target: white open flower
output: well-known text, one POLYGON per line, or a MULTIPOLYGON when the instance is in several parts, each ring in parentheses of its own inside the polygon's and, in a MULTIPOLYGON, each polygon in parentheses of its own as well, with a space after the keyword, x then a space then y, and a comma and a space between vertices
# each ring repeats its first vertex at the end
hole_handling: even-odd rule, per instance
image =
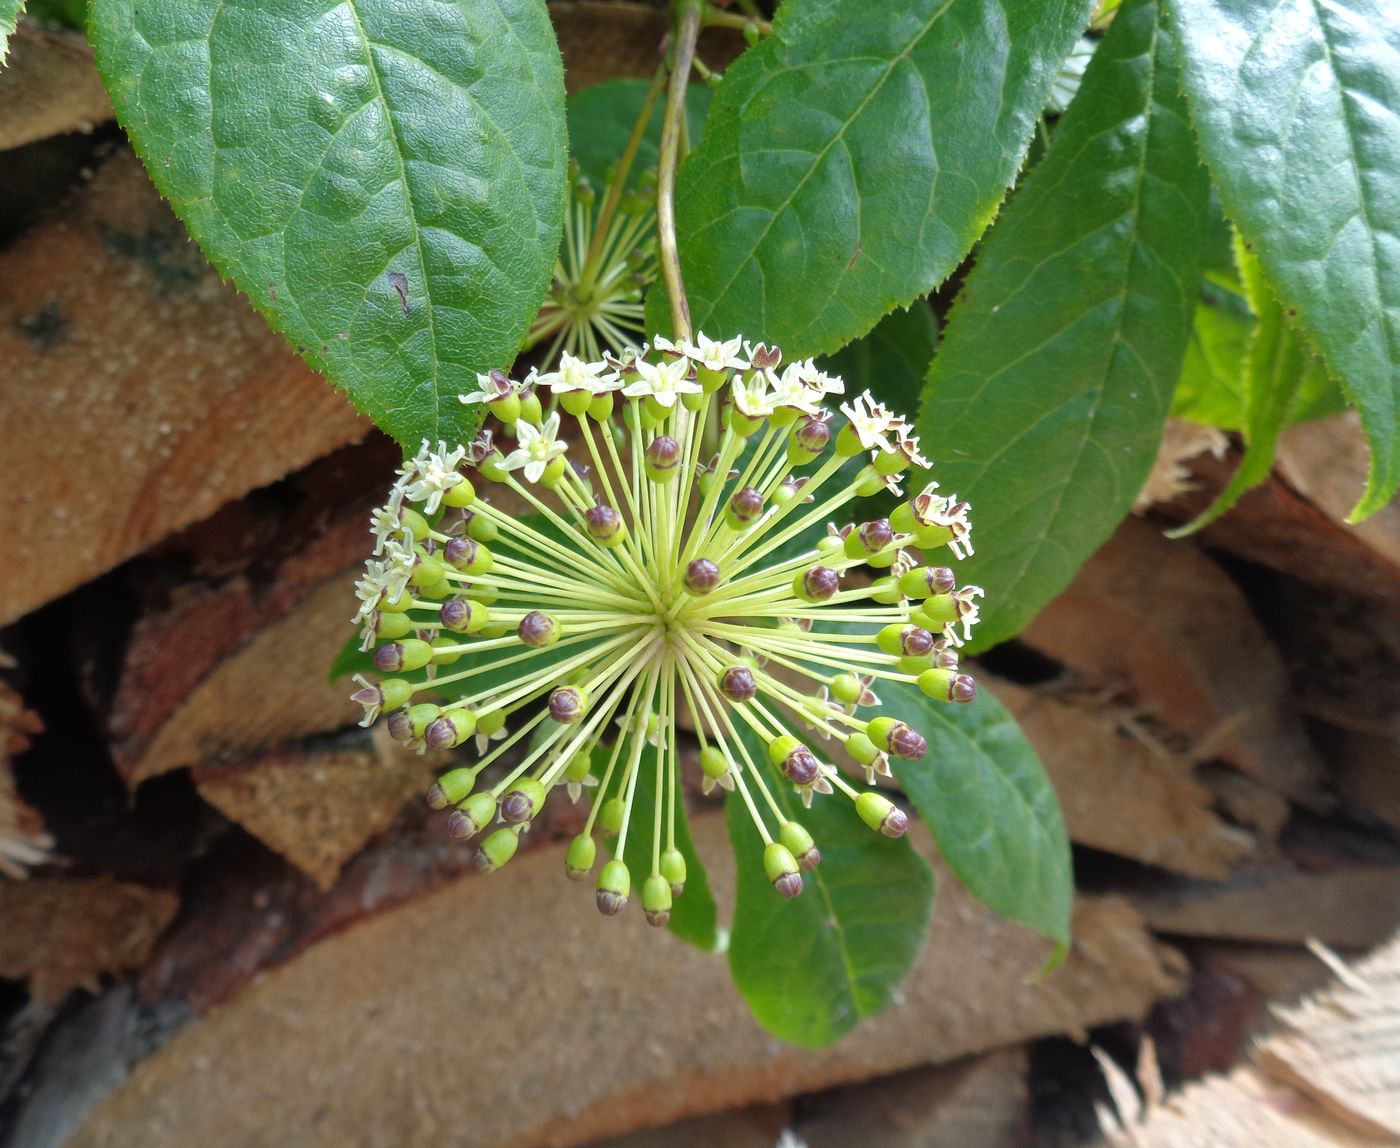
POLYGON ((867 389, 851 403, 842 404, 840 410, 849 420, 851 429, 857 436, 863 450, 879 449, 889 453, 894 449, 888 439, 890 432, 903 425, 903 421, 876 401, 867 389))
POLYGON ((478 390, 459 395, 459 401, 469 405, 494 401, 518 392, 520 388, 501 371, 493 371, 489 373, 477 375, 478 390))
POLYGON ((698 394, 703 392, 700 383, 686 378, 691 366, 686 358, 660 363, 652 364, 639 360, 633 365, 640 377, 623 389, 623 394, 630 397, 644 397, 654 399, 661 407, 669 409, 674 406, 678 397, 685 394, 698 394))
POLYGON ((746 380, 736 375, 731 385, 731 394, 735 409, 748 418, 765 418, 774 412, 774 399, 763 373, 755 373, 746 380))
POLYGON ((564 350, 557 370, 536 375, 532 378, 536 384, 549 387, 553 394, 583 391, 596 395, 618 390, 622 385, 618 373, 603 362, 586 362, 564 350))
POLYGON ((555 410, 539 428, 521 419, 516 425, 517 449, 505 456, 503 464, 508 471, 523 468, 525 478, 532 483, 539 482, 551 460, 566 453, 567 444, 559 440, 560 414, 555 410))
POLYGON ((440 441, 437 450, 431 450, 425 439, 419 453, 400 472, 403 479, 402 491, 411 501, 424 503, 422 513, 429 515, 436 513, 446 492, 465 481, 458 469, 466 456, 466 449, 459 445, 449 451, 445 442, 440 441))
POLYGON ((772 403, 774 407, 784 407, 791 408, 815 417, 821 410, 821 393, 810 389, 804 378, 803 365, 799 363, 794 363, 785 368, 772 390, 772 403))
POLYGON ((828 395, 845 393, 845 384, 841 377, 828 374, 816 367, 814 362, 811 358, 792 364, 789 369, 794 371, 795 376, 812 392, 816 401, 820 402, 828 395))
POLYGON ((747 370, 750 365, 749 360, 739 354, 743 345, 742 336, 725 341, 712 340, 699 331, 694 343, 686 353, 692 360, 709 370, 715 372, 727 370, 747 370))
POLYGON ((919 447, 919 436, 907 432, 906 428, 900 426, 897 430, 896 450, 907 460, 910 465, 924 469, 929 469, 932 465, 930 461, 921 454, 919 447))

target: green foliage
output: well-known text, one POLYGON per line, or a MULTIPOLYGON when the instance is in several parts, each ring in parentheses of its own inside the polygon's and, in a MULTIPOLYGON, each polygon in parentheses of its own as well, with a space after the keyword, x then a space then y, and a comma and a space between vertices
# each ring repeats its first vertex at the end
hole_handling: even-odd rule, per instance
POLYGON ((0 64, 4 61, 8 54, 8 43, 16 28, 18 19, 25 7, 25 0, 0 0, 0 64))
MULTIPOLYGON (((571 155, 578 161, 581 172, 600 189, 605 183, 609 167, 623 154, 633 127, 644 103, 649 83, 641 80, 622 79, 594 85, 570 95, 566 101, 571 155)), ((635 184, 637 174, 657 164, 663 101, 658 98, 634 163, 631 183, 635 184)), ((689 137, 693 146, 702 138, 705 120, 711 101, 712 91, 704 84, 691 84, 687 90, 686 105, 689 137)))
MULTIPOLYGON (((729 954, 732 976, 754 1015, 768 1030, 783 1039, 812 1049, 832 1044, 864 1018, 882 1012, 913 965, 927 932, 934 896, 933 872, 905 839, 891 841, 872 832, 838 794, 818 800, 807 811, 785 785, 772 786, 787 816, 808 828, 823 856, 817 870, 804 875, 805 892, 793 901, 783 900, 770 885, 763 868, 763 845, 737 793, 726 801, 726 812, 737 865, 736 900, 729 954)), ((744 730, 750 754, 765 762, 764 747, 744 730)))
POLYGON ((1202 279, 1181 373, 1173 399, 1171 413, 1178 417, 1227 430, 1238 430, 1244 423, 1242 366, 1254 324, 1254 318, 1242 293, 1202 279))
MULTIPOLYGON (((882 315, 925 294, 953 270, 991 220, 1020 163, 1056 73, 1086 21, 1090 4, 1076 0, 931 0, 874 5, 867 0, 789 0, 779 8, 773 35, 739 59, 720 83, 702 145, 684 162, 677 188, 677 219, 681 258, 694 326, 717 338, 741 331, 777 342, 790 358, 831 352, 872 328, 882 315)), ((648 302, 652 325, 665 326, 665 302, 659 289, 648 302)))
POLYGON ((410 448, 424 438, 465 439, 474 431, 479 410, 457 402, 478 372, 510 363, 548 284, 559 241, 565 188, 565 136, 561 61, 544 7, 532 0, 506 0, 490 5, 407 6, 388 0, 356 0, 332 9, 303 0, 270 6, 232 7, 217 0, 95 0, 90 23, 97 59, 118 115, 156 183, 214 264, 376 422, 410 448))
POLYGON ((982 648, 1015 634, 1061 589, 1128 511, 1151 467, 1189 334, 1207 207, 1207 189, 1178 92, 1171 44, 1152 0, 1124 3, 1088 68, 1079 94, 1061 121, 1044 162, 1031 173, 985 244, 945 330, 918 422, 944 491, 955 491, 972 504, 977 552, 959 571, 987 591, 975 644, 982 648))
POLYGON ((876 686, 886 711, 898 714, 926 736, 930 751, 921 762, 892 761, 896 778, 932 832, 949 867, 974 896, 1003 916, 1027 926, 1064 945, 1068 941, 1073 882, 1069 845, 1057 799, 1035 751, 1012 716, 985 690, 970 704, 951 704, 930 700, 915 687, 890 681, 876 686))
POLYGON ((1319 376, 1325 385, 1326 377, 1302 332, 1293 327, 1265 281, 1258 261, 1241 246, 1237 258, 1248 303, 1256 318, 1241 364, 1242 426, 1246 443, 1245 455, 1234 476, 1209 507, 1189 524, 1171 533, 1176 538, 1204 527, 1231 508, 1243 494, 1265 481, 1270 472, 1280 436, 1300 398, 1305 384, 1316 389, 1319 376))
POLYGON ((1361 518, 1388 502, 1400 481, 1400 434, 1396 426, 1400 399, 1400 282, 1394 248, 1394 220, 1400 216, 1400 72, 1400 26, 1393 0, 1336 0, 1327 4, 1274 4, 1251 0, 1170 0, 1174 29, 1182 48, 1184 86, 1202 151, 1217 184, 1224 209, 1257 256, 1285 308, 1293 308, 1360 412, 1371 441, 1372 463, 1366 491, 1353 514, 1361 518))
POLYGON ((87 0, 29 0, 27 5, 22 5, 31 17, 76 28, 85 27, 87 20, 87 0))

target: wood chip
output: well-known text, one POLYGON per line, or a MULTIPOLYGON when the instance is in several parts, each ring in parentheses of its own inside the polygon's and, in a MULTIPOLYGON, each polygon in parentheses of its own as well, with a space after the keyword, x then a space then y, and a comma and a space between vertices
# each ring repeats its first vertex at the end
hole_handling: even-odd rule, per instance
POLYGON ((174 916, 179 903, 176 894, 104 878, 84 879, 40 878, 21 883, 0 882, 0 920, 6 925, 0 932, 0 977, 29 980, 32 997, 41 1001, 55 1002, 77 987, 96 991, 99 974, 131 971, 143 966, 157 938, 174 916))
POLYGON ((268 753, 236 767, 204 767, 194 770, 194 781, 202 797, 314 879, 323 890, 332 886, 345 864, 373 838, 388 828, 407 799, 420 797, 444 762, 443 755, 419 757, 390 742, 381 726, 374 735, 340 746, 268 753))
POLYGON ((982 670, 977 678, 1011 711, 1037 749, 1059 798, 1071 840, 1148 864, 1199 877, 1225 877, 1233 864, 1252 853, 1253 836, 1222 822, 1211 809, 1212 794, 1155 753, 1140 740, 1116 727, 1110 712, 1083 699, 1075 704, 995 678, 982 670))
POLYGON ((1161 443, 1151 471, 1133 505, 1134 512, 1141 514, 1158 504, 1170 502, 1184 493, 1198 489, 1199 482, 1186 464, 1204 454, 1221 460, 1229 449, 1229 438, 1217 428, 1194 423, 1186 419, 1168 418, 1161 443))
POLYGON ((81 32, 45 28, 25 19, 10 40, 8 57, 0 71, 0 106, 6 110, 0 120, 0 151, 15 148, 47 137, 74 132, 87 132, 113 117, 111 106, 93 63, 92 51, 81 32))
POLYGON ((0 876, 15 879, 24 877, 28 868, 46 861, 53 840, 44 832, 42 821, 37 813, 24 803, 15 788, 12 766, 13 758, 28 748, 33 738, 43 731, 43 724, 37 715, 25 708, 22 698, 6 682, 0 681, 0 876))
POLYGON ((8 382, 0 394, 0 482, 12 492, 6 577, 0 584, 0 624, 14 619, 248 492, 367 432, 368 426, 339 394, 301 362, 282 338, 208 265, 152 187, 136 158, 122 151, 64 209, 0 254, 0 356, 8 382))
POLYGON ((1151 524, 1131 519, 1083 567, 1071 587, 1047 607, 1020 637, 1034 648, 1107 685, 1123 688, 1154 717, 1195 739, 1203 755, 1214 753, 1287 795, 1314 795, 1319 762, 1294 711, 1288 680, 1278 654, 1236 585, 1189 541, 1170 542, 1151 524))
MULTIPOLYGON (((72 1148, 268 1142, 294 1127, 303 1147, 388 1142, 407 1148, 456 1140, 486 1148, 576 1144, 620 1131, 759 1102, 932 1061, 947 1061, 1045 1033, 1079 1030, 1112 1018, 1142 1015, 1154 999, 1179 987, 1169 954, 1149 941, 1134 913, 1118 901, 1087 901, 1077 907, 1074 952, 1055 975, 1032 983, 1047 944, 977 905, 944 873, 934 931, 896 1006, 827 1051, 807 1052, 783 1045, 757 1027, 733 989, 725 961, 648 930, 637 913, 600 923, 587 891, 561 878, 562 846, 532 851, 492 878, 471 877, 321 942, 206 1016, 145 1063, 90 1118, 72 1148)), ((733 877, 722 817, 710 815, 692 825, 716 889, 731 888, 733 877)))

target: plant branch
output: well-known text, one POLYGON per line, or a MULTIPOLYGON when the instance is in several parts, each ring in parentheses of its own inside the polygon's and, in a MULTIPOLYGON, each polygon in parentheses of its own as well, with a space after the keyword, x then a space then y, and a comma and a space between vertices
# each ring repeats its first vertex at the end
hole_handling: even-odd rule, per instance
POLYGON ((752 25, 762 37, 772 34, 772 24, 760 16, 729 12, 708 4, 704 8, 702 22, 703 26, 725 27, 743 31, 752 25))
POLYGON ((687 1, 681 14, 675 38, 668 92, 662 127, 658 173, 658 192, 657 209, 659 261, 671 308, 674 338, 690 339, 691 323, 677 248, 674 195, 680 138, 686 112, 685 101, 701 20, 700 4, 687 1))

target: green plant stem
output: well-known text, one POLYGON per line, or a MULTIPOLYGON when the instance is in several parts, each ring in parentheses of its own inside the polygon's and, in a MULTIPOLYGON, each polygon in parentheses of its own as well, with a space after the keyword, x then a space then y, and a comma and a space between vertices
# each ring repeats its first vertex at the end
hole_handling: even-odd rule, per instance
POLYGON ((702 19, 703 26, 726 27, 742 31, 751 25, 756 27, 760 35, 765 36, 772 35, 772 23, 760 16, 753 5, 741 4, 747 14, 729 12, 708 4, 704 7, 702 19))
POLYGON ((658 170, 658 192, 657 211, 659 260, 670 303, 674 338, 689 339, 692 333, 690 316, 678 254, 675 223, 674 192, 679 145, 685 116, 685 98, 701 22, 700 4, 687 2, 681 13, 675 38, 665 112, 663 119, 658 170))
POLYGON ((643 139, 653 110, 664 86, 667 68, 663 63, 656 71, 606 194, 585 259, 585 271, 582 285, 591 288, 596 280, 599 268, 595 266, 608 228, 617 209, 629 178, 631 169, 643 139))

